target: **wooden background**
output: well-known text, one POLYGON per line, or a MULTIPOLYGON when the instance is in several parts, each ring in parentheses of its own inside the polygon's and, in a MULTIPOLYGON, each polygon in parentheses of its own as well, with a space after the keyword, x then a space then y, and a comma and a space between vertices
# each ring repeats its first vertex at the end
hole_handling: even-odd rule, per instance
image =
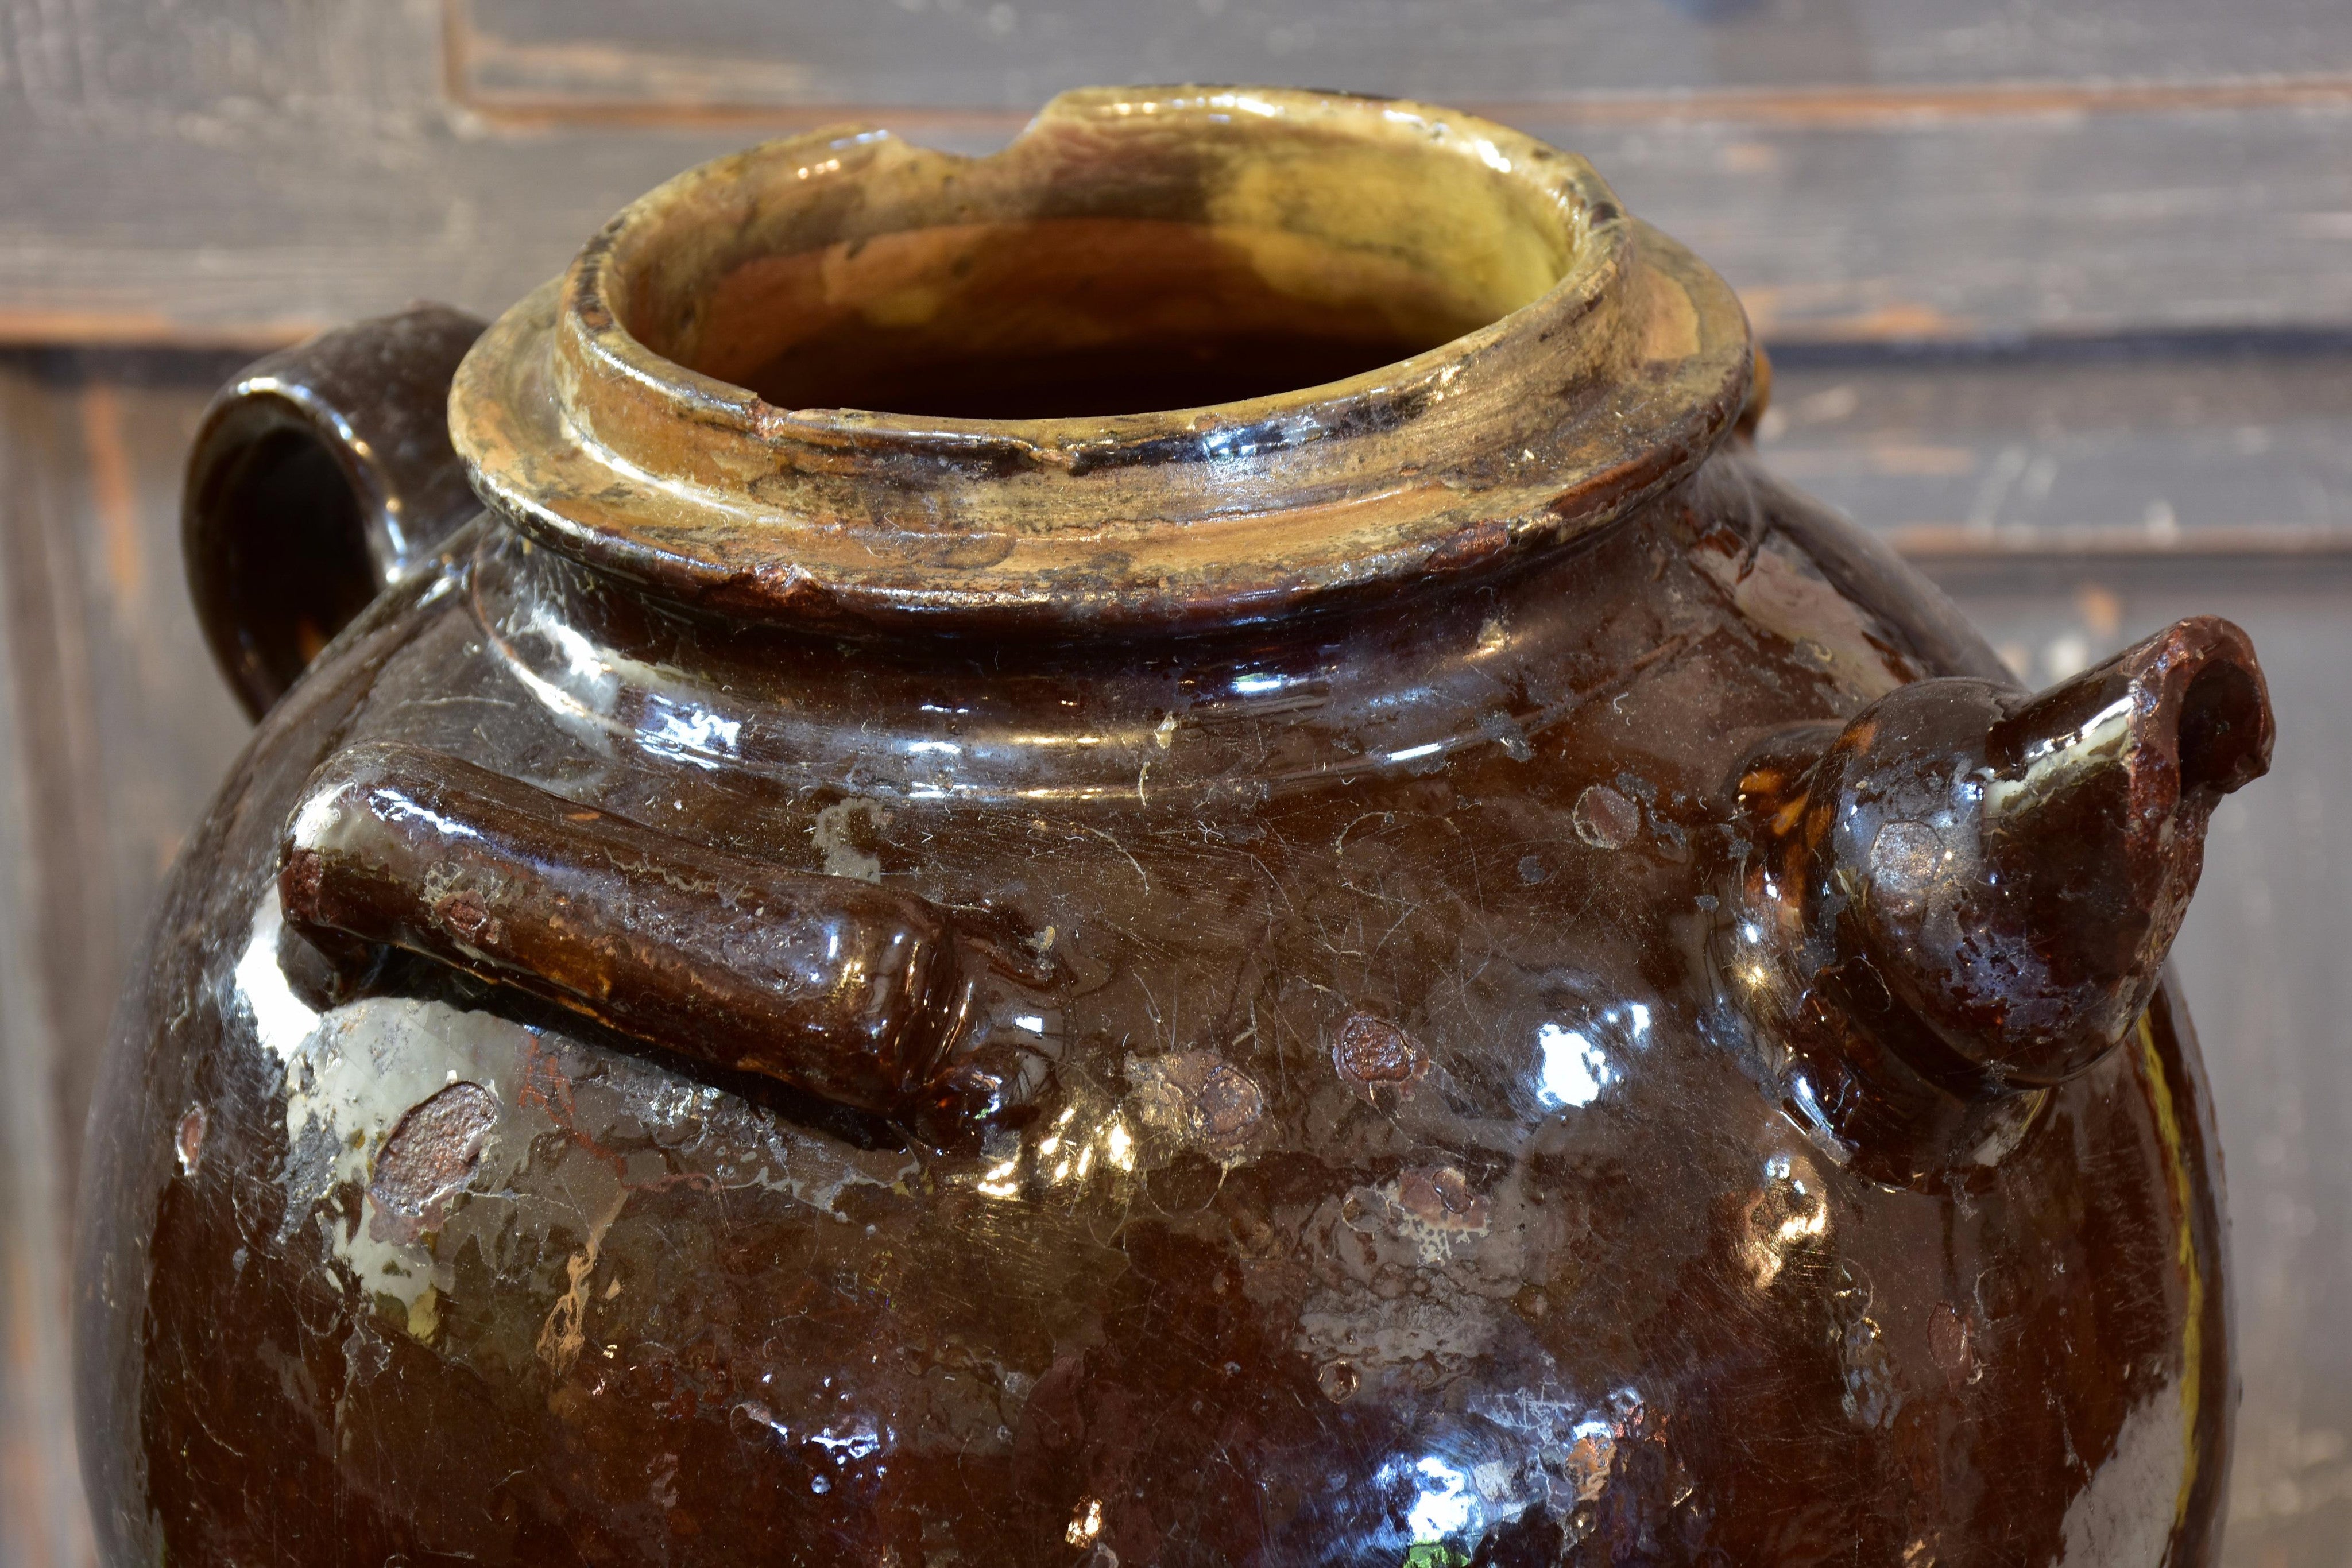
POLYGON ((1052 90, 1092 81, 1276 78, 1407 94, 1479 108, 1590 155, 1633 208, 1697 247, 1738 285, 1782 371, 1763 447, 1783 473, 1885 533, 1948 587, 2027 674, 2058 676, 2185 612, 2218 611, 2251 629, 2270 669, 2283 731, 2273 777, 2224 806, 2179 957, 2215 1082, 2232 1218, 2244 1399, 2225 1559, 2231 1568, 2352 1564, 2352 823, 2329 804, 2352 777, 2352 8, 2340 0, 0 0, 0 1568, 57 1568, 90 1560, 69 1442, 65 1257, 83 1104, 114 995, 163 870, 246 731, 205 656, 183 594, 176 543, 177 465, 205 396, 246 355, 331 322, 431 297, 491 312, 550 273, 623 201, 696 160, 782 130, 862 120, 970 151, 998 143, 1052 90))

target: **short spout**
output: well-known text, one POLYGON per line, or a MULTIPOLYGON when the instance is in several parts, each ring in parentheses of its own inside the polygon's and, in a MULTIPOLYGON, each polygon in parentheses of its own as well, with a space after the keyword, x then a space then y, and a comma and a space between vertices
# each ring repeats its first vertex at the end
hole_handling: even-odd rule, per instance
POLYGON ((2200 873, 2206 827, 2219 800, 2267 771, 2274 729, 2265 684, 2248 637, 2231 622, 2205 616, 2182 621, 2077 676, 2032 695, 1974 679, 1928 680, 1896 690, 1854 716, 1809 768, 1755 768, 1742 787, 1765 836, 1750 892, 1777 904, 1780 965, 1795 990, 1862 1029, 1927 1081, 1971 1098, 2056 1084, 2088 1069, 2121 1040, 2149 1001, 2200 873))

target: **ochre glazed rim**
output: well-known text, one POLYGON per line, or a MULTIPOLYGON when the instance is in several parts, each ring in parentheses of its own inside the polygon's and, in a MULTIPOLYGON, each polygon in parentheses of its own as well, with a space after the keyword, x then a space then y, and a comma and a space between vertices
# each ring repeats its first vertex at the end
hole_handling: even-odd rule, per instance
POLYGON ((1480 119, 1426 105, 1282 89, 1090 89, 1056 98, 1006 150, 979 161, 913 147, 881 131, 837 128, 772 141, 687 172, 624 210, 559 278, 509 310, 467 356, 451 392, 452 436, 483 499, 542 543, 687 602, 759 619, 1056 630, 1232 624, 1374 587, 1476 570, 1588 532, 1691 469, 1727 432, 1748 388, 1750 348, 1745 316, 1727 284, 1679 245, 1628 215, 1585 161, 1480 119), (1452 162, 1430 177, 1481 186, 1558 229, 1564 267, 1549 287, 1497 319, 1421 354, 1339 382, 1206 408, 1088 418, 982 420, 781 407, 656 354, 627 329, 655 268, 759 223, 840 243, 845 213, 884 211, 915 191, 936 210, 943 189, 993 217, 1076 169, 1098 181, 1182 163, 1189 179, 1230 179, 1303 147, 1452 162))

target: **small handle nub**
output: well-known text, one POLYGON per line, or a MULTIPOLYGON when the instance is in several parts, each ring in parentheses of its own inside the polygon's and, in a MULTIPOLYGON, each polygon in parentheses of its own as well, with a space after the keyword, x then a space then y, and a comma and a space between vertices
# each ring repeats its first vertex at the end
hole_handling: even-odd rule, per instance
POLYGON ((1059 1022, 1042 973, 1022 968, 1003 949, 961 933, 948 913, 920 898, 855 879, 786 871, 589 808, 438 752, 377 742, 346 748, 317 771, 289 821, 278 883, 288 924, 331 951, 355 938, 409 950, 577 1010, 616 1030, 711 1066, 769 1077, 856 1110, 902 1117, 987 1115, 1034 1096, 1043 1083, 1059 1022))
POLYGON ((189 457, 183 504, 183 539, 193 601, 215 656, 244 705, 256 717, 271 706, 338 630, 479 509, 451 443, 446 409, 451 381, 485 323, 447 307, 427 305, 333 329, 250 365, 215 396, 200 424, 189 457))

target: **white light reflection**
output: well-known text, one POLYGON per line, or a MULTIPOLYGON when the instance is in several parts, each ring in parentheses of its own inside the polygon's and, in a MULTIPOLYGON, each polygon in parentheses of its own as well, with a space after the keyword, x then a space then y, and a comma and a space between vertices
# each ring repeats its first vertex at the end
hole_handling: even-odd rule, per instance
POLYGON ((859 1416, 841 1427, 811 1432, 808 1440, 824 1448, 836 1463, 866 1458, 885 1447, 885 1437, 869 1416, 859 1416))
POLYGON ((1433 742, 1394 751, 1386 755, 1385 760, 1391 764, 1408 761, 1435 754, 1443 749, 1444 742, 1433 742))
POLYGON ((1466 1532, 1477 1510, 1477 1500, 1471 1490, 1469 1473, 1433 1455, 1422 1458, 1413 1467, 1417 1496, 1406 1517, 1413 1544, 1433 1544, 1466 1532))
MULTIPOLYGON (((397 821, 423 821, 446 838, 479 840, 482 836, 476 829, 441 814, 414 800, 397 789, 381 788, 369 791, 369 800, 375 809, 390 820, 397 821)), ((306 805, 297 830, 305 822, 316 823, 306 805)), ((315 847, 317 839, 297 839, 299 847, 315 847)))
POLYGON ((1823 1241, 1830 1228, 1830 1210, 1820 1178, 1810 1162, 1776 1153, 1765 1161, 1763 1186, 1748 1203, 1743 1252, 1759 1291, 1769 1291, 1783 1272, 1792 1254, 1823 1241))
POLYGON ((543 611, 533 617, 532 629, 540 632, 563 657, 575 679, 583 684, 597 685, 607 681, 614 672, 595 647, 581 632, 543 611))
POLYGON ((1618 1075, 1603 1051, 1583 1034, 1547 1021, 1538 1030, 1539 1063, 1538 1098, 1546 1107, 1586 1107, 1597 1099, 1602 1088, 1618 1075))
POLYGON ((1238 675, 1233 680, 1231 689, 1237 694, 1246 695, 1264 695, 1280 690, 1286 683, 1286 677, 1276 674, 1255 672, 1238 675))
POLYGON ((275 885, 271 885, 257 906, 249 941, 234 971, 236 993, 244 1001, 260 1043, 289 1067, 321 1019, 292 992, 278 957, 283 915, 275 885))
POLYGON ((639 728, 639 740, 649 749, 703 768, 714 768, 716 756, 733 759, 738 754, 741 724, 689 704, 678 703, 655 694, 648 694, 639 728))
POLYGON ((2011 779, 1991 778, 1985 780, 1982 797, 1988 815, 2000 816, 2052 789, 2070 771, 2113 761, 2129 739, 2134 697, 2127 693, 2068 733, 2035 742, 2026 752, 2027 766, 2021 776, 2011 779))
MULTIPOLYGON (((1085 1181, 1095 1169, 1098 1154, 1109 1171, 1127 1173, 1136 1169, 1139 1150, 1123 1118, 1114 1114, 1102 1121, 1081 1120, 1077 1107, 1067 1107, 1033 1145, 992 1150, 982 1157, 977 1176, 969 1178, 978 1193, 995 1199, 1038 1198, 1050 1189, 1085 1181)), ((1043 1018, 1015 1019, 1023 1023, 1043 1022, 1043 1018)))
POLYGON ((1843 1138, 1821 1103, 1808 1074, 1801 1070, 1790 1074, 1788 1084, 1790 1098, 1795 1103, 1805 1120, 1801 1125, 1814 1144, 1843 1166, 1853 1157, 1854 1146, 1843 1138))

